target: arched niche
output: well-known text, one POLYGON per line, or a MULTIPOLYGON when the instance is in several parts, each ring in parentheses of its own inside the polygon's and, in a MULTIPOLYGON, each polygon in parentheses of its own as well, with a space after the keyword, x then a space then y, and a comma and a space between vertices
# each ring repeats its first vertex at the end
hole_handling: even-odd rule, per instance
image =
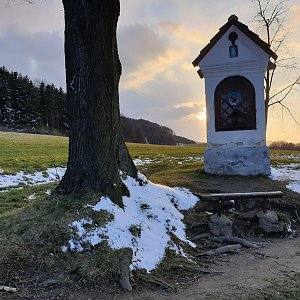
POLYGON ((246 78, 242 76, 231 76, 222 80, 215 89, 214 97, 215 113, 215 127, 216 131, 252 130, 256 130, 256 114, 255 89, 252 83, 246 78))

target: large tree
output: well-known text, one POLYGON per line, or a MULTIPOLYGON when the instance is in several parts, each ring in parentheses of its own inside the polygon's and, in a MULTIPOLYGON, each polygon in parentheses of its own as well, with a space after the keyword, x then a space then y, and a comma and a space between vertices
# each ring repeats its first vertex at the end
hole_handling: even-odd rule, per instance
POLYGON ((298 64, 294 57, 290 55, 287 50, 287 39, 290 33, 286 28, 286 24, 288 20, 288 15, 289 9, 288 4, 288 0, 251 0, 256 4, 257 14, 254 19, 262 25, 262 32, 270 47, 278 56, 278 59, 271 64, 265 75, 265 102, 266 120, 267 120, 269 108, 274 105, 280 105, 283 109, 287 110, 290 115, 299 126, 298 120, 295 119, 291 109, 287 105, 285 101, 296 86, 300 84, 300 78, 298 64), (278 91, 273 92, 273 84, 277 69, 293 70, 297 70, 293 79, 278 91))
POLYGON ((56 191, 63 194, 73 193, 82 194, 89 190, 106 194, 122 206, 121 196, 128 192, 120 178, 120 170, 131 176, 136 177, 137 172, 123 139, 120 124, 119 97, 119 81, 121 73, 121 64, 119 58, 117 46, 116 31, 120 10, 120 0, 62 0, 65 14, 65 55, 67 98, 70 124, 69 133, 69 156, 67 166, 67 170, 56 191))

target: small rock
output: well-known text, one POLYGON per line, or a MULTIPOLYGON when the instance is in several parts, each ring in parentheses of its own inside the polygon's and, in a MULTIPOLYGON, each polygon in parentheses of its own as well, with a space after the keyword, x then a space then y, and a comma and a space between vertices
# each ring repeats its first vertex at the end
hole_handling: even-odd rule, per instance
POLYGON ((279 222, 277 213, 269 210, 265 213, 262 211, 257 212, 257 216, 259 220, 259 228, 260 228, 265 232, 269 233, 274 232, 281 232, 284 230, 285 226, 285 224, 279 222))
POLYGON ((222 213, 219 217, 217 214, 213 214, 215 215, 210 216, 209 228, 212 235, 213 234, 215 236, 232 236, 232 221, 227 217, 223 214, 222 213))

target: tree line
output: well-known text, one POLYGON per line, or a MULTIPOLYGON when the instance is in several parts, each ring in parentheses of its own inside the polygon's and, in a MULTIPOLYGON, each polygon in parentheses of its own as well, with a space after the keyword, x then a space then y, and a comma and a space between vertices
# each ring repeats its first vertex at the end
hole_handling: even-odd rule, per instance
POLYGON ((279 150, 295 150, 299 151, 300 149, 300 143, 294 143, 283 141, 273 141, 275 142, 271 142, 269 146, 270 149, 279 150))
MULTIPOLYGON (((33 83, 28 77, 16 72, 10 72, 4 67, 0 67, 0 126, 4 129, 20 130, 32 133, 55 134, 68 135, 68 116, 66 94, 61 87, 57 88, 52 84, 48 84, 42 81, 33 83)), ((170 128, 145 120, 137 120, 121 116, 121 124, 125 140, 129 142, 158 144, 175 145, 179 143, 190 144, 195 142, 186 138, 177 136, 170 128)))
POLYGON ((16 72, 10 72, 4 67, 0 67, 0 126, 13 129, 26 129, 33 132, 47 132, 56 133, 54 132, 66 133, 68 129, 66 102, 66 95, 62 88, 57 88, 52 84, 47 84, 42 81, 34 84, 27 76, 23 76, 16 72))

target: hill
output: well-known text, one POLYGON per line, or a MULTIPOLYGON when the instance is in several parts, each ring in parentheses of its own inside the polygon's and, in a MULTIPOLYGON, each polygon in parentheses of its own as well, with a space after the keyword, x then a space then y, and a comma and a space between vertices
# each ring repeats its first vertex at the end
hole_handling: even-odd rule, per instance
MULTIPOLYGON (((8 129, 32 133, 39 133, 57 135, 68 135, 68 116, 67 109, 66 94, 61 87, 57 88, 52 84, 47 84, 42 81, 34 83, 26 76, 15 72, 10 72, 4 67, 0 67, 0 127, 4 130, 8 129)), ((174 145, 179 143, 186 144, 194 144, 194 141, 176 135, 170 128, 145 120, 137 120, 121 116, 121 122, 126 142, 174 145)))
POLYGON ((121 123, 124 135, 125 141, 129 142, 168 145, 185 144, 195 144, 195 141, 188 139, 184 137, 178 136, 173 132, 173 130, 165 126, 160 125, 143 119, 138 119, 138 120, 121 116, 121 123))

